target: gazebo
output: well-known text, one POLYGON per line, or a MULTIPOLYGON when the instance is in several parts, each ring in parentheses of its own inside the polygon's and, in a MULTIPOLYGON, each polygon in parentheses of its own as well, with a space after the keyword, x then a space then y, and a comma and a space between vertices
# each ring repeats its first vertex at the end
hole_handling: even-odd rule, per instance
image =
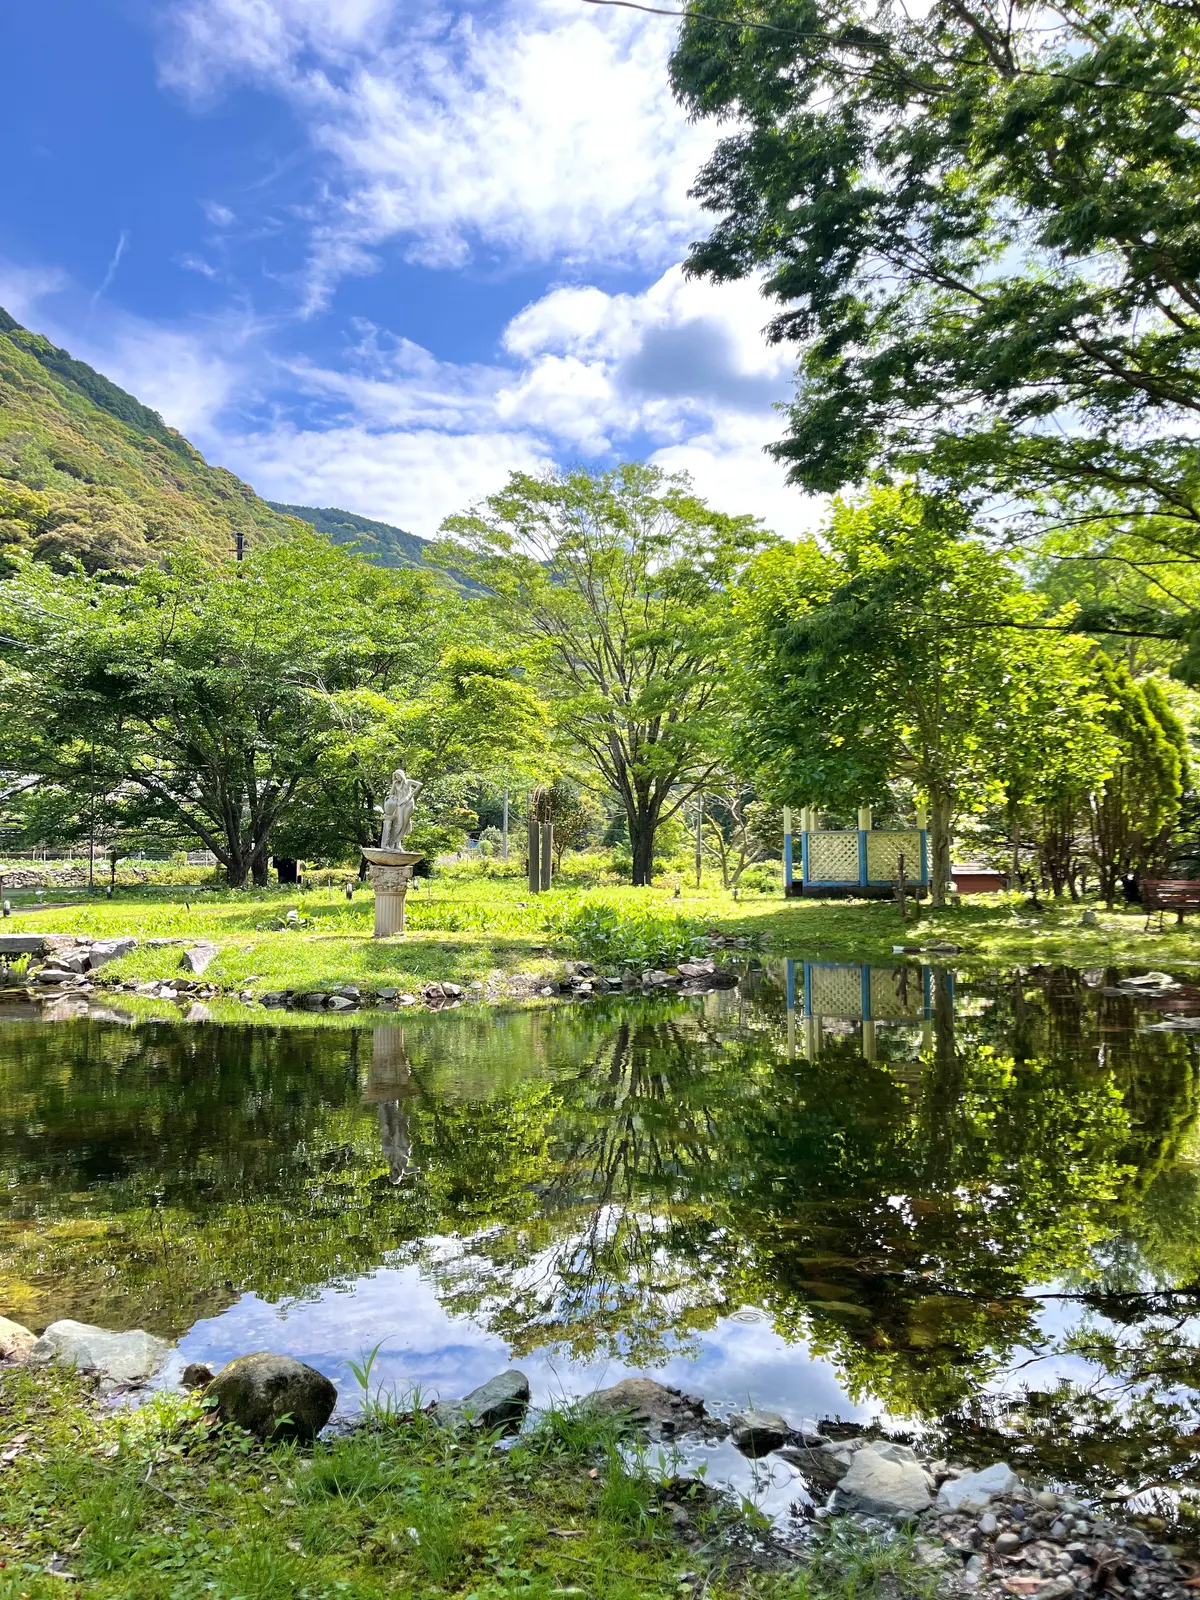
POLYGON ((918 809, 916 828, 909 830, 874 829, 871 808, 859 808, 857 829, 821 829, 817 809, 807 806, 797 809, 784 807, 784 863, 785 893, 789 896, 823 897, 890 898, 902 869, 910 892, 920 898, 929 888, 929 848, 925 813, 918 809), (799 815, 799 883, 796 879, 797 852, 793 821, 799 815))

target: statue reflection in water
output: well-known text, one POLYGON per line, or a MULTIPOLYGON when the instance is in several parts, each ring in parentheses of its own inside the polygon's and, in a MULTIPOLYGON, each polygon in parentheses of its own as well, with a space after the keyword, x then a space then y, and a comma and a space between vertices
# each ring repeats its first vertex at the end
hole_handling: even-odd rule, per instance
POLYGON ((411 1167, 411 1138, 405 1102, 414 1091, 410 1062, 408 1057, 403 1029, 395 1026, 379 1026, 373 1030, 371 1067, 363 1098, 378 1105, 382 1152, 388 1164, 390 1180, 395 1185, 402 1184, 411 1167))

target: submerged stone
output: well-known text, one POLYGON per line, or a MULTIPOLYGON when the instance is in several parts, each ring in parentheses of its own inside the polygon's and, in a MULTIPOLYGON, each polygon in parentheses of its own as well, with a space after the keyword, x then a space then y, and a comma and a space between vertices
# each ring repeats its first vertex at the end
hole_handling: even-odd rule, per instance
POLYGON ((838 1495, 861 1509, 892 1518, 914 1518, 933 1505, 932 1479, 905 1446, 865 1446, 854 1454, 849 1468, 838 1484, 838 1495), (911 1459, 904 1459, 905 1450, 911 1459))
POLYGON ((937 1502, 939 1509, 955 1511, 982 1512, 993 1497, 1011 1493, 1020 1486, 1020 1479, 1006 1463, 996 1463, 983 1470, 967 1473, 943 1483, 938 1493, 937 1502))
POLYGON ((732 1439, 737 1448, 750 1457, 756 1458, 772 1452, 787 1442, 792 1432, 790 1425, 779 1413, 752 1409, 745 1412, 733 1414, 729 1419, 732 1439))

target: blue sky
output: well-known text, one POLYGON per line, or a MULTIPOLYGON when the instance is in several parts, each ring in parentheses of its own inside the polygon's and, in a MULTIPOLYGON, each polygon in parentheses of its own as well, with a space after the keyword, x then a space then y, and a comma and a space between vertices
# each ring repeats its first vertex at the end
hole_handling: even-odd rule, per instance
POLYGON ((692 473, 700 490, 723 509, 753 511, 786 535, 812 524, 812 509, 761 451, 782 429, 774 404, 790 392, 790 359, 760 334, 770 312, 753 285, 686 284, 678 264, 706 224, 686 192, 715 134, 686 122, 666 86, 672 22, 575 0, 484 0, 438 7, 409 0, 46 0, 0 8, 4 193, 0 213, 0 303, 155 406, 207 454, 271 498, 340 506, 432 535, 442 517, 502 484, 510 469, 644 457, 692 473))

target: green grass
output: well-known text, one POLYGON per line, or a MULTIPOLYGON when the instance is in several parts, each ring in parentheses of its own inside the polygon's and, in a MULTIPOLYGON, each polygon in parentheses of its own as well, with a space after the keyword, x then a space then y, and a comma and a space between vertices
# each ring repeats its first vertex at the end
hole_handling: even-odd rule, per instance
POLYGON ((869 1595, 927 1597, 932 1589, 902 1537, 885 1546, 846 1526, 835 1529, 804 1563, 753 1560, 749 1526, 733 1506, 704 1491, 691 1495, 640 1456, 620 1453, 613 1423, 578 1412, 549 1414, 506 1450, 490 1438, 439 1431, 420 1410, 389 1405, 369 1406, 364 1429, 311 1446, 263 1446, 236 1432, 208 1427, 199 1399, 160 1395, 136 1411, 112 1411, 93 1402, 72 1375, 8 1369, 0 1378, 0 1600, 60 1600, 66 1572, 83 1600, 361 1600, 442 1595, 478 1600, 544 1600, 567 1595, 613 1600, 704 1594, 712 1600, 866 1600, 869 1595), (684 1529, 662 1505, 668 1497, 691 1508, 684 1529))
POLYGON ((784 900, 778 893, 735 898, 715 885, 675 892, 677 877, 649 889, 597 883, 595 873, 562 873, 550 894, 532 897, 520 876, 450 871, 410 891, 410 931, 405 939, 372 940, 372 894, 363 888, 348 902, 339 883, 303 891, 125 887, 112 899, 65 892, 53 906, 37 908, 28 892, 17 898, 5 931, 52 931, 101 937, 130 932, 144 942, 130 957, 104 968, 103 981, 164 979, 178 974, 179 947, 149 948, 151 938, 210 939, 220 948, 205 977, 227 994, 326 988, 339 983, 416 993, 431 981, 480 986, 479 998, 504 999, 517 974, 530 982, 556 976, 568 956, 583 955, 614 971, 623 958, 651 963, 654 940, 674 937, 681 950, 695 929, 746 937, 767 953, 813 959, 892 962, 894 945, 948 941, 962 947, 953 964, 969 969, 1053 961, 1089 967, 1122 963, 1156 966, 1200 961, 1200 923, 1168 921, 1160 934, 1136 906, 1108 913, 1093 903, 1052 902, 1034 911, 1024 895, 981 895, 936 913, 926 909, 902 928, 895 906, 881 902, 784 900), (1081 926, 1082 910, 1097 910, 1098 927, 1081 926), (298 929, 282 925, 291 908, 301 913, 298 929))

